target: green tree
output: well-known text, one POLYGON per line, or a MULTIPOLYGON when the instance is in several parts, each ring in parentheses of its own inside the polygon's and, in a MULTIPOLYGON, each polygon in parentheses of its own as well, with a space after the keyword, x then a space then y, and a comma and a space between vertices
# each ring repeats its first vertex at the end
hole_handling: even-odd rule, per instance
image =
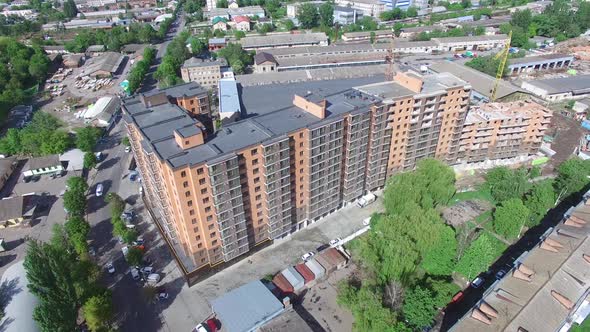
POLYGON ((526 31, 531 24, 533 20, 532 19, 532 12, 528 9, 524 10, 517 10, 512 14, 510 23, 514 26, 517 26, 526 31))
POLYGON ((217 0, 216 5, 217 8, 228 8, 228 1, 226 0, 217 0))
MULTIPOLYGON (((191 51, 193 55, 199 55, 206 51, 207 47, 203 41, 201 39, 197 38, 192 38, 190 43, 191 51)), ((244 32, 240 31, 236 31, 236 39, 237 37, 237 33, 240 32, 245 35, 244 32)))
POLYGON ((124 212, 125 207, 126 203, 125 202, 118 194, 111 192, 105 196, 105 201, 109 203, 111 210, 112 216, 113 218, 118 217, 124 212))
POLYGON ((494 241, 489 234, 483 233, 475 240, 474 240, 466 250, 464 254, 459 260, 457 265, 455 271, 459 273, 470 280, 482 272, 486 270, 496 257, 496 253, 493 242, 494 241))
POLYGON ((286 30, 289 31, 294 30, 296 29, 295 25, 292 20, 288 19, 284 21, 284 25, 286 30))
POLYGON ((84 179, 85 178, 83 178, 79 176, 73 176, 75 177, 70 177, 66 182, 66 184, 68 191, 72 191, 84 194, 88 189, 88 185, 84 179))
POLYGON ((102 134, 102 130, 100 128, 89 126, 82 128, 77 131, 76 140, 76 147, 85 152, 92 152, 98 140, 102 134))
POLYGON ((81 216, 85 214, 86 208, 86 204, 87 204, 85 195, 82 195, 78 192, 70 190, 67 190, 64 195, 63 200, 64 207, 70 215, 77 216, 81 216))
POLYGON ((418 11, 416 7, 412 6, 410 6, 406 11, 406 16, 409 17, 417 17, 418 15, 418 11))
POLYGON ((437 311, 435 307, 435 297, 431 290, 422 287, 419 285, 414 288, 407 291, 402 310, 405 319, 413 326, 419 329, 431 326, 437 311))
POLYGON ((132 229, 126 229, 122 234, 121 236, 124 242, 128 244, 132 244, 133 242, 137 240, 138 236, 138 232, 132 229))
POLYGON ((333 26, 334 22, 333 21, 333 17, 334 9, 333 4, 329 2, 326 2, 319 6, 318 10, 320 19, 320 23, 322 26, 329 27, 333 26))
POLYGON ((387 308, 383 306, 381 300, 383 296, 378 289, 365 284, 360 287, 356 287, 345 281, 339 283, 337 302, 351 311, 354 317, 354 323, 353 327, 354 331, 397 331, 391 328, 395 325, 395 316, 393 312, 387 308))
POLYGON ((20 134, 19 130, 15 128, 10 128, 2 139, 0 139, 0 153, 8 155, 14 155, 20 153, 22 149, 20 134))
POLYGON ((121 140, 121 144, 122 144, 127 147, 131 146, 130 142, 129 137, 125 136, 127 137, 125 137, 121 140))
POLYGON ((438 237, 431 249, 427 250, 424 255, 420 265, 428 274, 435 275, 450 275, 454 269, 456 263, 455 259, 457 252, 457 241, 455 235, 455 231, 450 227, 441 223, 434 226, 438 231, 438 237))
POLYGON ((63 10, 65 15, 69 18, 73 18, 77 15, 78 11, 75 3, 74 0, 66 0, 63 5, 63 10))
POLYGON ((527 222, 527 226, 531 227, 539 224, 545 215, 556 203, 556 197, 553 186, 553 183, 550 179, 536 183, 525 197, 524 204, 530 211, 530 216, 527 222))
POLYGON ((80 216, 72 216, 67 219, 64 225, 64 227, 73 246, 77 253, 81 256, 85 255, 88 251, 87 239, 90 231, 90 226, 84 218, 80 216))
POLYGON ((127 262, 132 266, 137 266, 141 265, 143 258, 143 251, 140 249, 136 247, 130 247, 128 253, 126 257, 127 262))
POLYGON ((559 199, 562 199, 576 193, 581 191, 590 183, 590 179, 588 177, 590 174, 590 162, 582 160, 576 157, 567 160, 560 164, 557 169, 557 177, 555 180, 555 188, 559 199))
POLYGON ((83 314, 90 331, 96 332, 105 331, 109 328, 110 322, 113 318, 113 308, 111 296, 109 292, 105 292, 105 293, 91 297, 85 303, 83 307, 83 314))
POLYGON ((430 277, 426 279, 426 283, 427 287, 431 290, 434 295, 434 302, 435 308, 443 308, 450 302, 452 298, 457 292, 461 290, 460 287, 453 282, 452 278, 448 277, 444 278, 432 278, 430 277))
POLYGON ((522 198, 524 194, 529 190, 530 184, 525 169, 512 170, 506 167, 497 167, 490 170, 486 175, 486 185, 488 186, 493 197, 498 203, 513 198, 522 198))
POLYGON ((83 164, 84 168, 89 169, 94 168, 97 164, 98 162, 95 154, 91 152, 86 152, 84 155, 84 161, 83 159, 84 166, 83 164))
POLYGON ((319 19, 319 15, 316 6, 310 3, 304 3, 298 8, 297 19, 299 20, 301 27, 305 29, 309 29, 314 27, 318 25, 319 19))
POLYGON ((524 205, 521 199, 517 198, 512 198, 505 201, 495 210, 493 223, 494 229, 498 234, 503 236, 508 239, 514 239, 519 237, 523 226, 529 221, 530 213, 529 209, 524 205))

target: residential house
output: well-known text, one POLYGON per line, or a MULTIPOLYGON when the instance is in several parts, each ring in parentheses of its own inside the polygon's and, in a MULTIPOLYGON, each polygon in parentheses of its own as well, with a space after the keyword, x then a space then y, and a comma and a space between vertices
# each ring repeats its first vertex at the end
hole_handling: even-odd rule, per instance
POLYGON ((278 62, 272 54, 265 52, 260 52, 255 55, 254 60, 254 73, 260 73, 273 72, 277 70, 278 62))

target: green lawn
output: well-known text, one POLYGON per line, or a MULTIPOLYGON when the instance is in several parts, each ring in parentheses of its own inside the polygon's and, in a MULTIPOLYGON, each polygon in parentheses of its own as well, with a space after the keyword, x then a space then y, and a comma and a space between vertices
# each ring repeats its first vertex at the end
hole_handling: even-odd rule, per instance
POLYGON ((474 191, 459 192, 455 194, 451 200, 450 205, 457 204, 459 202, 469 200, 479 199, 488 201, 494 205, 494 200, 489 189, 484 187, 474 191))
POLYGON ((590 332, 590 316, 583 321, 581 325, 573 325, 571 329, 570 328, 570 332, 590 332))

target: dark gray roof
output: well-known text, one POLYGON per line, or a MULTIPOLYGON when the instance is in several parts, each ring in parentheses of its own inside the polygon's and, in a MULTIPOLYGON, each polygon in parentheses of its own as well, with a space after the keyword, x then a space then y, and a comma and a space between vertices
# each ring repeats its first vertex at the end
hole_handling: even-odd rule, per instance
POLYGON ((282 304, 261 281, 257 280, 230 291, 222 296, 211 301, 212 309, 228 332, 242 332, 253 331, 281 313, 284 309, 282 304))
MULTIPOLYGON (((201 94, 206 94, 207 90, 195 82, 191 82, 171 87, 159 91, 154 89, 153 93, 158 93, 163 91, 167 96, 175 98, 186 97, 190 97, 195 96, 201 94)), ((145 94, 148 95, 150 94, 145 94)))
POLYGON ((12 173, 13 165, 17 162, 16 157, 8 157, 6 158, 1 158, 0 161, 0 178, 4 177, 7 173, 8 174, 12 173))
POLYGON ((281 47, 289 45, 310 44, 328 43, 328 38, 324 32, 313 32, 311 33, 303 33, 293 34, 289 33, 260 36, 248 36, 239 40, 239 43, 245 48, 281 47))
POLYGON ((265 62, 271 62, 276 64, 277 62, 273 55, 265 52, 259 52, 255 55, 254 60, 255 64, 257 65, 261 64, 265 62))
POLYGON ((0 222, 23 217, 23 210, 24 200, 23 196, 19 196, 0 200, 0 222))
POLYGON ((375 78, 307 82, 303 83, 252 87, 244 88, 242 103, 250 118, 226 125, 204 144, 184 150, 177 145, 173 135, 174 130, 194 126, 197 122, 178 106, 170 104, 159 105, 148 109, 141 103, 139 96, 130 97, 123 101, 128 114, 124 119, 128 122, 135 122, 147 140, 145 147, 148 151, 154 150, 163 159, 168 161, 172 167, 198 164, 280 136, 301 128, 330 122, 348 112, 356 110, 368 111, 369 105, 379 102, 378 97, 366 96, 366 98, 349 98, 346 94, 354 90, 349 87, 376 82, 375 78), (291 104, 295 94, 309 98, 326 99, 328 103, 328 116, 323 120, 291 104), (273 103, 268 103, 268 96, 273 96, 273 103))
POLYGON ((43 168, 53 167, 61 165, 58 154, 54 154, 54 155, 45 156, 41 157, 37 157, 29 159, 28 164, 28 170, 35 170, 43 168))
POLYGON ((573 94, 590 93, 590 75, 576 75, 578 76, 573 76, 549 79, 540 80, 528 81, 528 83, 536 86, 547 91, 547 93, 552 94, 572 92, 573 94))
POLYGON ((134 53, 147 47, 149 45, 145 44, 126 44, 128 45, 124 45, 121 50, 124 53, 134 53))
POLYGON ((359 12, 359 10, 353 9, 355 8, 340 6, 334 6, 334 12, 338 11, 341 12, 352 13, 356 11, 359 12))
POLYGON ((226 60, 224 59, 226 58, 219 58, 216 60, 206 60, 199 58, 192 57, 184 62, 182 66, 184 68, 202 67, 220 65, 218 66, 224 67, 228 65, 226 60))
POLYGON ((572 60, 574 59, 572 55, 560 54, 547 54, 545 55, 533 56, 529 57, 517 58, 509 59, 509 68, 511 64, 512 65, 517 64, 536 63, 540 63, 551 60, 558 60, 558 59, 574 61, 572 60))
POLYGON ((99 71, 106 71, 111 73, 115 73, 118 69, 122 62, 125 56, 119 53, 113 52, 107 52, 102 55, 98 57, 93 60, 94 62, 87 66, 85 73, 92 76, 92 73, 99 71))

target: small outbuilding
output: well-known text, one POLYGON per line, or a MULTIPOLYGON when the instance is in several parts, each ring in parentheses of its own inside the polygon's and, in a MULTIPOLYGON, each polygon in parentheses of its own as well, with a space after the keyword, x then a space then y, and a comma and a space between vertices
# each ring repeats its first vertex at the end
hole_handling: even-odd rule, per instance
POLYGON ((30 200, 25 201, 26 197, 22 196, 13 197, 7 198, 0 200, 0 229, 19 226, 23 224, 23 222, 32 218, 34 211, 34 206, 30 206, 30 200))
POLYGON ((314 275, 314 279, 316 280, 320 279, 324 276, 326 271, 325 270, 315 259, 311 259, 304 263, 314 275))
POLYGON ((222 325, 227 332, 245 332, 256 331, 265 324, 281 314, 284 310, 284 306, 261 281, 257 280, 232 290, 211 302, 212 309, 217 318, 221 321, 222 325))
POLYGON ((18 162, 16 158, 17 157, 9 157, 5 158, 0 158, 0 189, 2 189, 4 185, 11 175, 16 167, 18 162))
POLYGON ((279 289, 282 294, 283 295, 287 295, 293 293, 294 291, 293 287, 285 277, 282 273, 277 273, 273 278, 272 283, 279 289))
POLYGON ((265 52, 258 52, 254 58, 254 72, 257 73, 275 72, 277 70, 278 62, 272 54, 265 52))
POLYGON ((338 269, 340 269, 346 266, 347 260, 337 249, 333 248, 328 248, 320 253, 319 256, 322 256, 338 269))
POLYGON ((292 286, 294 291, 294 292, 298 292, 304 288, 305 286, 305 281, 303 277, 291 266, 281 271, 281 273, 288 281, 292 286))
POLYGON ((295 266, 295 270, 304 278, 304 282, 306 285, 315 280, 315 276, 313 273, 304 263, 300 263, 295 266))
POLYGON ((24 176, 29 176, 54 173, 63 171, 63 167, 59 159, 59 155, 55 154, 54 155, 32 158, 30 159, 25 167, 26 170, 23 172, 24 176))

